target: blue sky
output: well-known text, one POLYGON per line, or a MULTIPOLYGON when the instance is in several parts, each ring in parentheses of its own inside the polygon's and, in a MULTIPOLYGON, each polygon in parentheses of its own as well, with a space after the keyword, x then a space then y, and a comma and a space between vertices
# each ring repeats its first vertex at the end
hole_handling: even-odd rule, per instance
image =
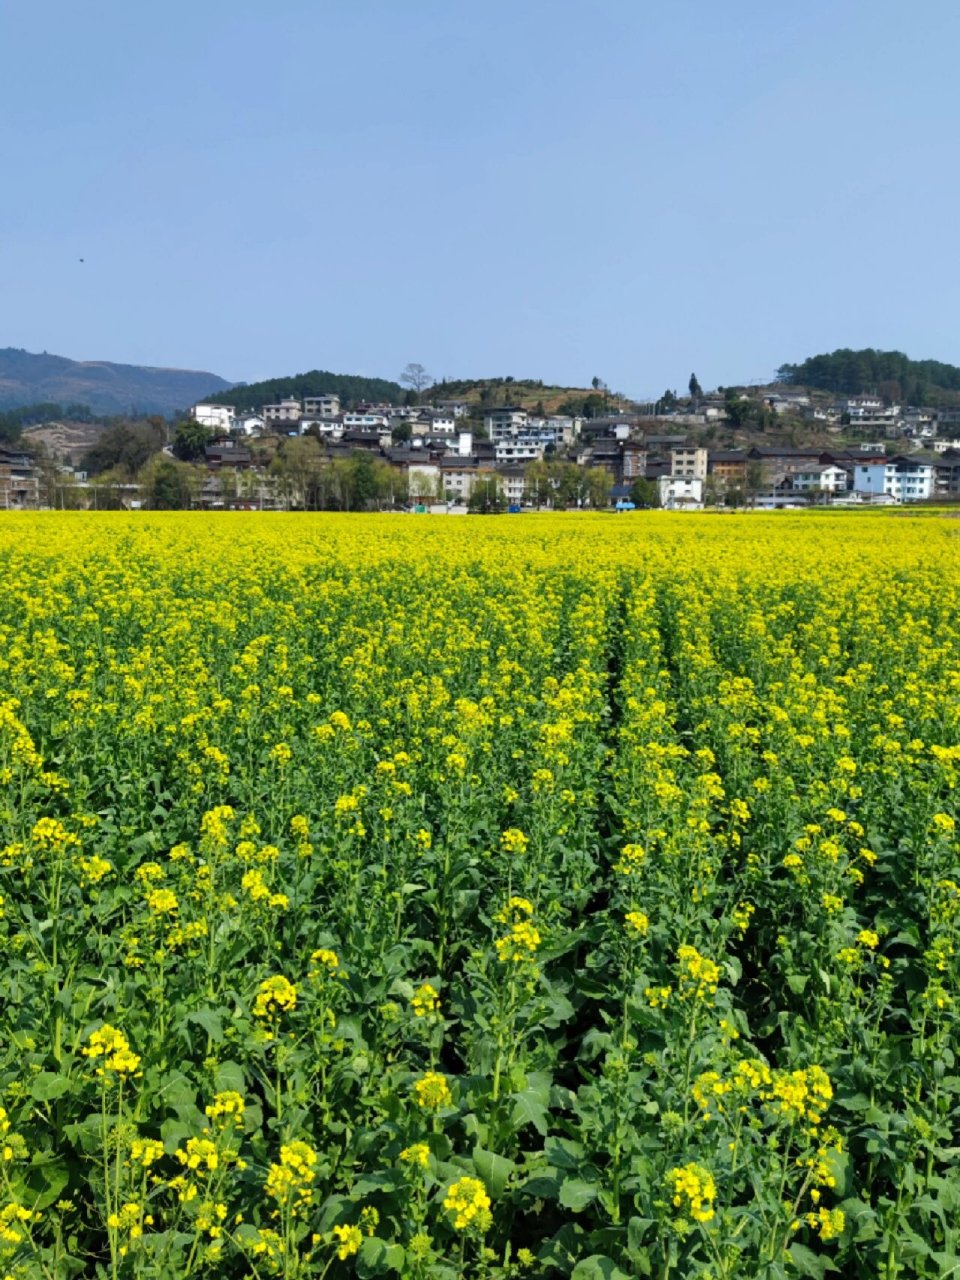
POLYGON ((897 347, 914 356, 960 362, 955 315, 960 272, 957 247, 960 6, 953 0, 726 0, 205 0, 45 2, 0 4, 0 174, 0 343, 84 358, 204 368, 245 381, 318 367, 392 377, 413 360, 438 377, 509 375, 583 384, 596 374, 630 396, 683 387, 694 369, 705 387, 766 377, 782 362, 839 346, 897 347))

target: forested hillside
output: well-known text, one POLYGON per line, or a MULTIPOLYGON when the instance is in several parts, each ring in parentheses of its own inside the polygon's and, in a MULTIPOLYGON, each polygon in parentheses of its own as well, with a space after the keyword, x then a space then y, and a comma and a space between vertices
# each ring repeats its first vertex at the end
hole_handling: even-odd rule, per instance
POLYGON ((287 377, 280 377, 235 387, 207 398, 210 402, 234 405, 238 411, 257 410, 263 405, 277 402, 286 397, 292 397, 301 400, 305 397, 332 394, 339 395, 343 407, 349 408, 362 401, 381 402, 397 404, 403 402, 405 391, 398 383, 383 379, 333 373, 328 371, 314 370, 287 377))
POLYGON ((917 404, 952 402, 960 397, 960 367, 932 360, 913 360, 900 351, 883 351, 869 348, 860 350, 844 349, 811 357, 798 364, 785 364, 777 371, 780 380, 797 385, 831 392, 838 395, 875 394, 886 395, 891 401, 917 404))

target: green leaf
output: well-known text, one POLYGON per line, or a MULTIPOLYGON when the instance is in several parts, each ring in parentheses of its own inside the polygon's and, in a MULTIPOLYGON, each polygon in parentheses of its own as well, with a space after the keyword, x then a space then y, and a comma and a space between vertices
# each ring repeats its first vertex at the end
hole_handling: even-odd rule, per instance
POLYGON ((589 1183, 580 1179, 566 1179, 560 1189, 559 1198, 561 1205, 575 1212, 580 1212, 597 1197, 598 1188, 596 1184, 589 1183))
POLYGON ((613 1260, 606 1256, 595 1254, 580 1261, 574 1268, 570 1280, 629 1280, 627 1274, 617 1267, 613 1260))
POLYGON ((174 1070, 166 1074, 161 1081, 156 1091, 167 1106, 174 1109, 194 1105, 196 1101, 196 1092, 193 1085, 186 1075, 179 1071, 174 1070))
POLYGON ((54 1072, 44 1071, 33 1078, 30 1087, 30 1094, 36 1101, 51 1101, 61 1097, 71 1091, 72 1083, 69 1077, 54 1072))
POLYGON ((530 1123, 543 1136, 547 1135, 549 1127, 547 1121, 547 1112, 540 1090, 528 1088, 511 1095, 514 1104, 511 1117, 514 1127, 519 1128, 530 1123))
POLYGON ((493 1198, 501 1196, 511 1175, 516 1169, 514 1162, 495 1153, 485 1150, 478 1146, 473 1151, 473 1162, 475 1170, 493 1198))
POLYGON ((245 1080, 243 1070, 237 1063, 228 1060, 217 1066, 214 1077, 216 1093, 230 1091, 245 1094, 245 1080))
POLYGON ((24 1182, 29 1191, 28 1197, 31 1208, 37 1210, 43 1210, 56 1201, 69 1181, 69 1171, 64 1161, 42 1158, 25 1172, 24 1182))
POLYGON ((402 1246, 394 1244, 392 1245, 377 1237, 367 1237, 363 1242, 357 1256, 356 1271, 361 1280, 385 1274, 391 1271, 399 1271, 404 1264, 405 1256, 402 1246))
POLYGON ((786 976, 786 981, 789 988, 793 994, 800 995, 805 991, 809 981, 809 975, 798 973, 791 973, 786 976))
POLYGON ((204 1008, 187 1013, 185 1021, 189 1023, 195 1023, 205 1030, 212 1043, 219 1044, 223 1039, 222 1019, 218 1012, 209 1008, 204 1008))
POLYGON ((822 1280, 829 1264, 829 1259, 824 1256, 817 1254, 807 1247, 798 1243, 794 1243, 789 1248, 789 1253, 800 1275, 810 1277, 814 1280, 822 1280))

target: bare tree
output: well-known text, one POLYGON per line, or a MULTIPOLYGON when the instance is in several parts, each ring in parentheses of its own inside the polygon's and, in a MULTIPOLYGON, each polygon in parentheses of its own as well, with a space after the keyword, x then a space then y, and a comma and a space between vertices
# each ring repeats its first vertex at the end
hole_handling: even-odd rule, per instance
POLYGON ((424 389, 431 385, 433 380, 423 365, 416 363, 408 363, 400 376, 400 382, 416 392, 418 399, 424 389))

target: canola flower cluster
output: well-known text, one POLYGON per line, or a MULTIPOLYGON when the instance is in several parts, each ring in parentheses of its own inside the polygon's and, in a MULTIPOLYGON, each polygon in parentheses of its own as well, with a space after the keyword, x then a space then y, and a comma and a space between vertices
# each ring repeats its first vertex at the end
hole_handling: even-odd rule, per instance
POLYGON ((664 1275, 683 1280, 837 1273, 855 1280, 933 1280, 957 1258, 959 1084, 954 1071, 960 980, 960 537, 941 514, 813 513, 716 517, 547 515, 509 521, 140 513, 0 515, 0 924, 4 945, 0 1103, 0 1275, 57 1279, 96 1267, 117 1280, 161 1275, 516 1280, 519 1276, 664 1275))

